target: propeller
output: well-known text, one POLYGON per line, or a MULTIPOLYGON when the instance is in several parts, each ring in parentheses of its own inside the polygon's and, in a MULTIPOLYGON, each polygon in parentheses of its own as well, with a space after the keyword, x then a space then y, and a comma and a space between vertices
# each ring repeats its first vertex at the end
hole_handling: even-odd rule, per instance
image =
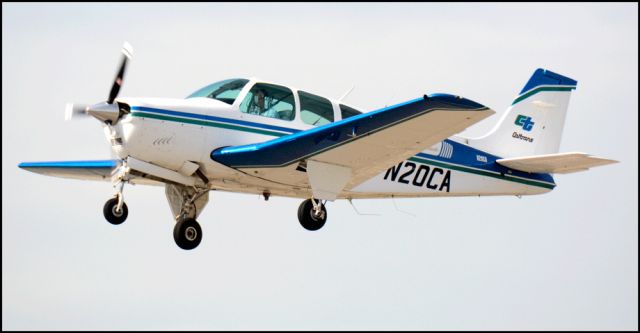
POLYGON ((123 55, 120 67, 115 78, 108 97, 106 101, 91 105, 76 103, 67 103, 65 111, 65 119, 68 120, 77 117, 91 116, 103 122, 113 124, 118 121, 120 114, 119 106, 114 102, 118 94, 123 83, 124 78, 128 61, 131 59, 133 52, 132 46, 127 42, 125 42, 122 49, 122 53, 123 55))
POLYGON ((131 45, 127 42, 125 42, 122 51, 123 55, 121 65, 117 75, 112 86, 107 102, 107 104, 112 104, 117 96, 122 85, 127 64, 128 60, 131 58, 133 51, 131 45))

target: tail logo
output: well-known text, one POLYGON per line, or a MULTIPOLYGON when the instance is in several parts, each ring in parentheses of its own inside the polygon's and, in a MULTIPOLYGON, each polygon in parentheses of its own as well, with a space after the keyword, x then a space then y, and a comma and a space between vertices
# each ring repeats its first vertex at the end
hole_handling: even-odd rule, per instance
POLYGON ((531 117, 529 117, 522 115, 518 115, 515 121, 515 125, 522 127, 524 131, 531 131, 535 123, 533 122, 531 117))

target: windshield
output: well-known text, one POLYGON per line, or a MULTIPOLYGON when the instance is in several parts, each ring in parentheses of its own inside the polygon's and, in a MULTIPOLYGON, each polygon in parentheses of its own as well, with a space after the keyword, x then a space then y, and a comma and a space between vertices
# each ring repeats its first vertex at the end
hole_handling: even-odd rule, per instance
POLYGON ((188 96, 187 98, 202 97, 210 98, 214 99, 219 100, 228 104, 233 104, 239 93, 249 80, 245 79, 229 79, 227 80, 221 81, 214 83, 202 88, 188 96))

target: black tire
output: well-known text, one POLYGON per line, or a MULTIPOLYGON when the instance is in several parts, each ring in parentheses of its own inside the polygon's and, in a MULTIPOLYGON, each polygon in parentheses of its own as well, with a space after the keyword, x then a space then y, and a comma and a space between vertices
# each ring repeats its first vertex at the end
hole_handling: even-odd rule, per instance
POLYGON ((108 222, 114 225, 118 225, 124 222, 128 215, 128 209, 126 203, 123 202, 122 208, 120 213, 116 212, 116 208, 118 203, 118 198, 112 198, 106 202, 103 208, 103 212, 104 216, 108 222))
POLYGON ((185 250, 190 250, 196 248, 200 244, 202 237, 202 230, 198 222, 194 219, 188 218, 177 222, 174 228, 174 239, 177 245, 181 248, 185 250))
POLYGON ((298 218, 301 225, 306 229, 312 231, 318 230, 323 227, 327 219, 327 212, 325 206, 321 204, 321 209, 322 213, 318 216, 313 215, 313 204, 309 198, 300 204, 298 211, 298 218))

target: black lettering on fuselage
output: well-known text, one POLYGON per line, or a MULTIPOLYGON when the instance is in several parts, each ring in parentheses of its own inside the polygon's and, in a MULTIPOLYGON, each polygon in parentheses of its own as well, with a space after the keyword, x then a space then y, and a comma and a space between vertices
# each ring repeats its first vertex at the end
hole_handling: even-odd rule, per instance
POLYGON ((419 187, 423 186, 426 179, 429 173, 429 167, 425 165, 421 164, 418 169, 412 183, 416 186, 420 186, 419 187), (420 175, 422 171, 424 171, 424 175, 422 176, 420 175))
POLYGON ((411 184, 418 187, 422 187, 426 185, 427 188, 433 190, 450 192, 451 172, 452 171, 436 167, 431 167, 427 165, 405 161, 388 169, 383 179, 397 182, 405 184, 411 184), (404 165, 405 169, 402 173, 400 172, 404 165), (443 177, 437 176, 435 174, 444 175, 443 177), (410 179, 413 174, 413 180, 410 179))
POLYGON ((391 180, 394 181, 395 181, 398 175, 402 165, 402 162, 399 163, 399 164, 395 166, 388 169, 384 177, 385 181, 389 176, 391 173, 391 180))
POLYGON ((440 186, 439 191, 442 191, 445 186, 446 186, 446 192, 450 192, 450 174, 451 174, 450 170, 447 170, 447 171, 442 182, 440 186))
POLYGON ((433 178, 436 173, 442 174, 444 173, 442 169, 438 168, 434 168, 427 182, 427 184, 426 186, 431 189, 437 189, 438 186, 433 184, 432 183, 433 178))
POLYGON ((398 181, 399 182, 406 184, 409 184, 409 180, 405 179, 406 178, 414 172, 416 167, 416 164, 411 162, 405 162, 405 167, 411 167, 409 168, 411 169, 404 173, 398 181))

